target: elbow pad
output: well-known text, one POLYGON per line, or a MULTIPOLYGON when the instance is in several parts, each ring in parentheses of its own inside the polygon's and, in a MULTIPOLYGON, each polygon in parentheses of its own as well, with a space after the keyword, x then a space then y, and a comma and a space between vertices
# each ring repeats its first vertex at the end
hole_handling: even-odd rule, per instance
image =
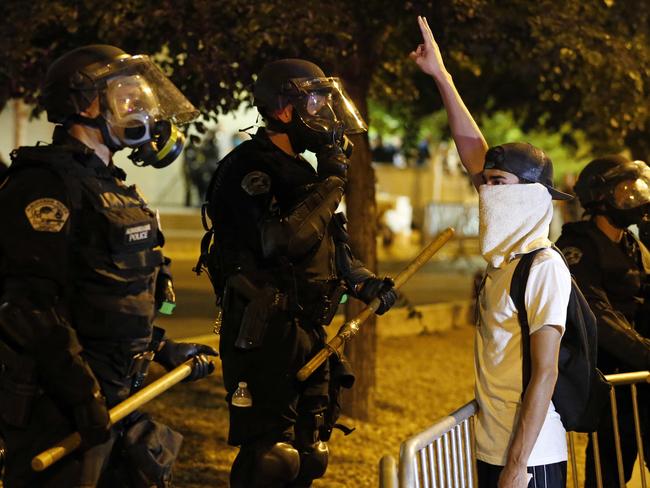
POLYGON ((350 293, 357 298, 357 291, 362 283, 364 283, 367 279, 377 277, 374 273, 367 269, 362 262, 354 257, 350 248, 347 242, 336 242, 335 258, 337 270, 346 283, 350 293))
POLYGON ((343 196, 344 190, 344 183, 340 178, 332 176, 319 183, 309 195, 287 216, 265 220, 261 226, 262 249, 265 257, 285 255, 291 258, 300 257, 309 251, 322 240, 333 215, 343 196))
POLYGON ((335 259, 336 267, 340 277, 345 281, 350 293, 357 298, 359 298, 356 293, 362 283, 371 278, 376 278, 375 274, 366 268, 363 262, 355 258, 348 243, 349 237, 345 228, 346 220, 345 215, 341 213, 337 213, 333 220, 333 235, 335 242, 335 259))
POLYGON ((601 347, 624 363, 636 369, 643 370, 650 368, 650 339, 643 337, 630 326, 625 324, 615 324, 615 326, 613 321, 609 323, 599 323, 598 332, 598 341, 599 347, 601 347))

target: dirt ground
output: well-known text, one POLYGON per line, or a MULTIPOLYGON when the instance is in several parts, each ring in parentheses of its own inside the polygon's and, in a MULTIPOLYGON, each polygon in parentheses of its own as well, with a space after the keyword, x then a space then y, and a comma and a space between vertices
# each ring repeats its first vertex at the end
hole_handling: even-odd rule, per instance
MULTIPOLYGON (((373 422, 361 422, 346 418, 341 420, 357 429, 346 438, 339 430, 335 432, 329 444, 331 453, 328 471, 324 478, 314 483, 315 487, 341 488, 378 486, 378 462, 383 455, 390 454, 398 458, 400 443, 408 437, 423 430, 435 421, 473 398, 472 347, 472 327, 464 326, 441 334, 379 339, 378 344, 378 369, 373 422)), ((229 468, 237 451, 226 443, 228 419, 221 374, 218 370, 216 375, 200 382, 179 385, 151 404, 148 409, 162 421, 180 431, 186 437, 175 470, 176 485, 183 488, 227 487, 229 468)))

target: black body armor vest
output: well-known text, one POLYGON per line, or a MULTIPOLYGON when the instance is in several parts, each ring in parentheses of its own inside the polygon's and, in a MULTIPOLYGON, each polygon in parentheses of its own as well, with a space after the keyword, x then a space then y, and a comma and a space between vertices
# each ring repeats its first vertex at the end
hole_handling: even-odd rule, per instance
POLYGON ((123 183, 124 174, 119 168, 104 165, 96 158, 80 158, 79 147, 53 146, 19 148, 14 154, 13 163, 9 171, 10 175, 36 167, 49 170, 62 181, 69 197, 70 211, 70 260, 66 283, 65 300, 74 325, 80 335, 93 339, 108 339, 123 340, 146 337, 151 334, 150 324, 154 314, 154 290, 156 274, 163 261, 162 251, 158 248, 163 242, 156 213, 149 208, 135 186, 128 186, 123 183), (122 320, 128 316, 134 316, 137 320, 122 320))

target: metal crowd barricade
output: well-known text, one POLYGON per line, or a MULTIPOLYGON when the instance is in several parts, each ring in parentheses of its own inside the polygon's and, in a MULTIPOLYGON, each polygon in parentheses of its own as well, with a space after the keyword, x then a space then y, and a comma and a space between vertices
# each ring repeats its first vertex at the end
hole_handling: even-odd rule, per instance
MULTIPOLYGON (((477 486, 474 444, 474 420, 478 407, 475 401, 471 401, 425 430, 403 442, 400 451, 399 463, 391 456, 384 456, 380 462, 380 488, 472 488, 477 486)), ((641 483, 643 488, 649 488, 646 476, 636 385, 640 383, 650 383, 650 371, 606 375, 607 380, 613 385, 610 394, 619 480, 621 488, 625 487, 617 414, 616 391, 621 385, 629 385, 632 398, 638 461, 641 474, 641 483)), ((578 488, 578 469, 575 452, 575 433, 569 433, 568 438, 569 460, 571 467, 573 488, 578 488)), ((597 433, 590 433, 594 442, 594 456, 597 486, 602 488, 602 476, 597 433)))

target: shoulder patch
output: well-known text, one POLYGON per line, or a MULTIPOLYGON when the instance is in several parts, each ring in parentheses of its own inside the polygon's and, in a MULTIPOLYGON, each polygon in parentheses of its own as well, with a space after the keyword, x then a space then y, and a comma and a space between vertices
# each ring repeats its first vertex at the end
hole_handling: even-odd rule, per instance
POLYGON ((269 175, 261 171, 253 171, 247 174, 246 174, 242 181, 241 186, 249 195, 254 196, 260 195, 269 192, 271 185, 271 179, 269 175))
POLYGON ((563 253, 568 264, 569 265, 574 265, 579 263, 583 255, 583 251, 576 247, 572 246, 568 247, 562 249, 562 253, 563 253))
POLYGON ((63 203, 58 200, 50 198, 41 198, 30 203, 25 209, 25 213, 33 229, 42 232, 60 232, 69 217, 69 209, 63 203))

